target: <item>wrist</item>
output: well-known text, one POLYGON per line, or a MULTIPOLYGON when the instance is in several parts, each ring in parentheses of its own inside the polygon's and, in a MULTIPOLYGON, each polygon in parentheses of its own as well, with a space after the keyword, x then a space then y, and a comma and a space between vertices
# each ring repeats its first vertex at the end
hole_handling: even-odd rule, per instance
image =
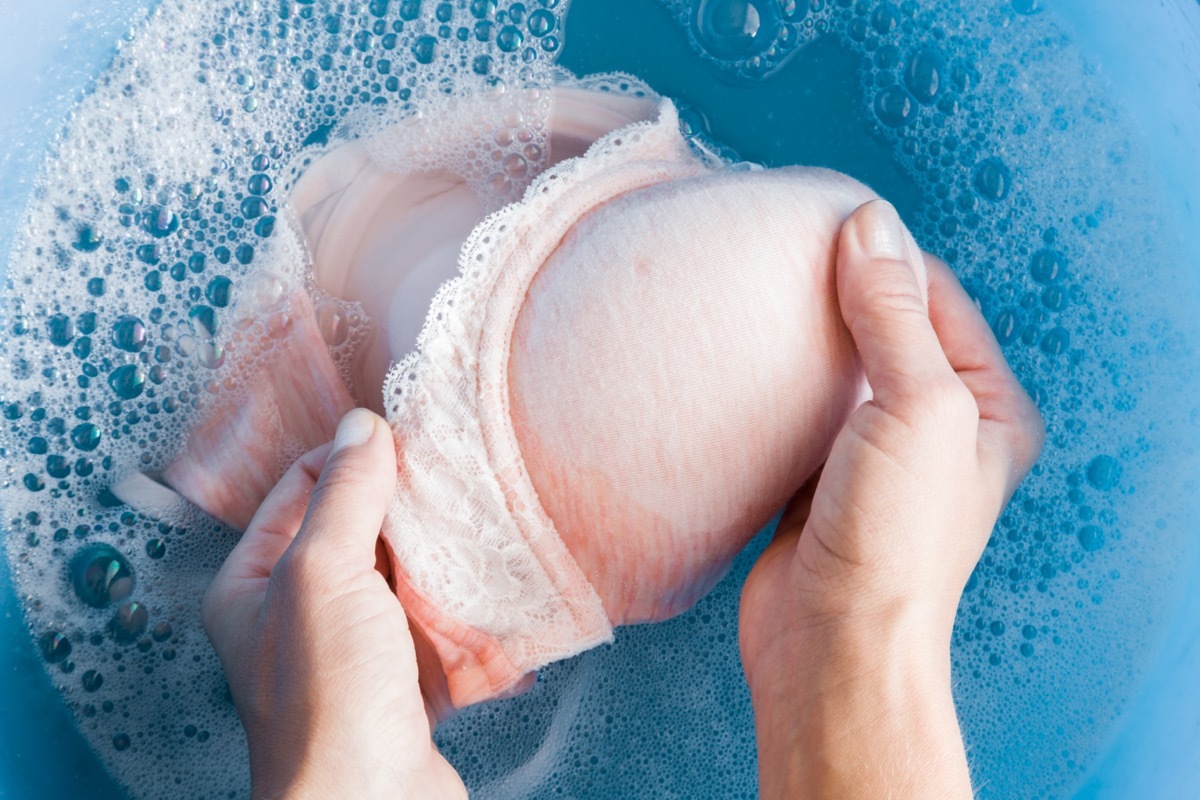
POLYGON ((770 663, 748 671, 759 745, 761 797, 970 797, 970 783, 951 692, 949 636, 898 609, 895 615, 850 618, 840 623, 829 620, 811 624, 791 643, 791 653, 776 652, 770 663))

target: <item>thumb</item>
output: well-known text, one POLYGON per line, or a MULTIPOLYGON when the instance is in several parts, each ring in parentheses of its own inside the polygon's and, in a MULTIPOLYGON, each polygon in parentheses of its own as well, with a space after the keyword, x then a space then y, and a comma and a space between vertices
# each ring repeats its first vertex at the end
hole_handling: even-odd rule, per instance
POLYGON ((858 207, 843 226, 837 256, 837 291, 843 318, 853 337, 876 403, 885 407, 904 402, 954 376, 931 323, 927 309, 924 264, 894 208, 884 200, 875 200, 858 207))
POLYGON ((389 503, 394 495, 397 470, 395 444, 390 428, 384 420, 366 409, 354 409, 344 416, 340 423, 328 458, 312 492, 304 519, 292 548, 306 551, 319 559, 361 565, 365 571, 375 568, 376 544, 389 503))

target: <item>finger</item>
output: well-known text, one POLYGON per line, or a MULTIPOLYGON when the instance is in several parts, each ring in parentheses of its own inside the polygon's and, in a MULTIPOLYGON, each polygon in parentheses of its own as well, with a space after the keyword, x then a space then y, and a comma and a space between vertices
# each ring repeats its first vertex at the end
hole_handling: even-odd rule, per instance
POLYGON ((266 591, 271 573, 292 542, 301 524, 309 495, 332 446, 325 445, 304 455, 293 464, 263 501, 244 534, 227 558, 204 594, 202 605, 202 621, 218 653, 222 653, 243 634, 253 615, 249 611, 241 612, 237 608, 259 602, 266 591))
POLYGON ((906 231, 893 207, 885 201, 875 200, 858 208, 845 223, 840 238, 837 260, 837 291, 842 314, 858 349, 876 403, 885 407, 903 405, 954 377, 928 316, 923 289, 923 264, 916 264, 906 231))
POLYGON ((266 497, 241 538, 225 561, 213 582, 214 594, 231 583, 267 579, 279 559, 293 540, 302 523, 309 497, 332 446, 327 444, 307 453, 295 462, 266 497))
POLYGON ((980 413, 980 445, 985 469, 1003 477, 1006 487, 1006 501, 1040 453, 1044 437, 1044 427, 1038 410, 1010 368, 990 328, 972 300, 950 269, 937 258, 926 257, 926 266, 929 279, 929 308, 930 318, 950 365, 974 396, 980 413))
POLYGON ((373 570, 376 562, 376 545, 388 505, 394 495, 396 478, 396 452, 392 433, 386 422, 366 409, 354 409, 340 423, 328 458, 312 492, 305 516, 292 548, 305 552, 321 561, 329 559, 355 564, 373 570))

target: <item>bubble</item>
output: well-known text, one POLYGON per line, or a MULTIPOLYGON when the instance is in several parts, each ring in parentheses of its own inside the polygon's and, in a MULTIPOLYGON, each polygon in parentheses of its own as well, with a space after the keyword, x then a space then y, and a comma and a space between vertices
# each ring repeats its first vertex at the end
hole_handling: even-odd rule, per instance
POLYGON ((98 277, 94 277, 89 279, 86 285, 86 289, 89 295, 93 297, 99 297, 103 296, 106 290, 106 282, 104 278, 98 277))
POLYGON ((519 28, 513 25, 507 25, 502 28, 498 34, 496 40, 497 47, 502 51, 510 53, 518 50, 523 43, 524 37, 519 28))
POLYGON ((255 195, 266 195, 273 189, 273 183, 270 177, 262 173, 253 175, 248 181, 247 184, 248 191, 255 195))
POLYGON ((121 644, 130 644, 136 641, 144 632, 148 624, 149 614, 145 606, 136 601, 129 601, 119 607, 108 625, 108 631, 115 641, 121 644))
POLYGON ((157 623, 151 632, 151 638, 156 642, 161 643, 167 641, 173 634, 173 628, 170 622, 164 621, 157 623))
POLYGON ((132 315, 121 315, 114 324, 112 331, 112 343, 119 349, 127 352, 138 353, 146 346, 148 333, 142 320, 132 315))
POLYGON ((227 307, 231 302, 233 286, 233 281, 229 278, 225 276, 216 276, 210 280, 205 289, 205 296, 214 307, 221 308, 227 307))
POLYGON ((1099 550, 1104 546, 1105 540, 1105 535, 1103 530, 1099 526, 1090 525, 1082 528, 1078 531, 1077 536, 1080 545, 1086 552, 1094 552, 1099 550))
POLYGON ((1070 335, 1068 331, 1061 327, 1055 327, 1046 333, 1042 339, 1040 345, 1040 349, 1045 353, 1049 355, 1060 355, 1069 349, 1070 341, 1070 335))
POLYGON ((214 308, 204 305, 198 305, 191 308, 188 313, 188 319, 193 325, 197 334, 207 337, 212 337, 216 335, 218 330, 217 314, 214 308))
POLYGON ((901 86, 896 85, 883 90, 876 96, 874 107, 877 118, 885 125, 892 128, 899 128, 907 126, 917 119, 917 105, 912 95, 901 86))
POLYGON ((165 555, 166 547, 162 539, 157 538, 153 538, 146 541, 145 549, 147 556, 156 560, 160 559, 165 555))
POLYGON ((108 383, 117 396, 123 399, 134 399, 141 395, 144 387, 146 375, 139 366, 131 364, 119 367, 110 373, 108 383))
POLYGON ((776 27, 772 12, 767 10, 773 5, 765 0, 701 0, 696 12, 695 27, 699 42, 710 55, 720 59, 741 59, 760 54, 768 49, 774 41, 771 33, 776 27))
POLYGON ((1012 190, 1013 176, 1007 165, 999 158, 989 158, 979 163, 975 169, 974 182, 975 188, 982 197, 990 201, 998 202, 1007 198, 1012 190))
POLYGON ((101 429, 93 423, 83 423, 76 426, 72 429, 70 437, 73 445, 79 449, 88 452, 95 450, 98 446, 101 440, 101 429))
POLYGON ((477 19, 482 20, 489 19, 495 14, 497 6, 495 0, 472 0, 470 7, 471 14, 477 19))
POLYGON ((72 644, 64 635, 56 631, 48 631, 39 638, 39 648, 44 659, 49 663, 61 663, 72 653, 72 644))
POLYGON ((103 238, 93 226, 89 225, 81 225, 77 230, 77 234, 75 239, 72 243, 73 248, 78 251, 88 253, 98 250, 103 243, 103 238))
POLYGON ((1043 10, 1041 0, 1011 0, 1011 4, 1013 8, 1018 14, 1027 15, 1033 15, 1039 13, 1043 10))
POLYGON ((944 56, 934 48, 926 47, 917 51, 908 62, 904 72, 904 81, 911 94, 921 103, 927 105, 933 103, 942 87, 946 65, 944 56))
POLYGON ((208 341, 200 344, 197 350, 197 360, 204 367, 208 369, 217 369, 224 365, 226 354, 224 348, 217 342, 208 341))
POLYGON ((180 223, 179 217, 167 208, 163 206, 153 206, 142 214, 142 229, 155 238, 164 238, 174 233, 178 230, 180 223))
POLYGON ((1102 455, 1094 458, 1089 464, 1087 470, 1087 479, 1090 485, 1099 490, 1104 491, 1110 490, 1118 484, 1123 471, 1120 462, 1116 459, 1107 455, 1102 455))
POLYGON ((74 323, 68 315, 60 313, 50 317, 47 322, 47 329, 51 343, 57 346, 62 347, 71 343, 75 335, 74 323))
POLYGON ((553 32, 557 25, 557 18, 551 11, 544 9, 540 9, 531 13, 527 22, 527 26, 530 32, 536 37, 543 37, 553 32))
POLYGON ((1067 262, 1063 254, 1055 250, 1047 248, 1040 250, 1034 254, 1031 264, 1031 275, 1037 282, 1045 284, 1053 283, 1065 277, 1067 262))
POLYGON ((104 682, 103 675, 94 669, 89 669, 84 672, 81 677, 81 683, 82 687, 85 691, 90 693, 98 691, 102 687, 104 682))
MULTIPOLYGON (((882 3, 873 11, 870 20, 872 26, 879 35, 888 35, 900 25, 901 17, 899 10, 890 3, 882 3)), ((807 7, 807 1, 800 4, 807 7)))
POLYGON ((340 345, 346 342, 349 337, 349 326, 348 321, 340 306, 333 303, 323 303, 315 310, 319 329, 326 343, 332 346, 340 345))
POLYGON ((126 733, 118 733, 113 736, 112 743, 115 750, 120 751, 127 750, 131 745, 131 739, 126 733))
POLYGON ((437 44, 437 39, 429 35, 425 35, 417 38, 414 43, 412 49, 413 54, 419 64, 429 64, 433 62, 435 56, 437 44))
POLYGON ((264 198, 256 195, 252 195, 243 199, 240 208, 241 214, 245 219, 250 220, 258 218, 264 215, 270 210, 270 206, 264 198))
POLYGON ((86 546, 77 552, 71 561, 69 571, 76 596, 86 604, 94 608, 102 608, 124 599, 130 595, 134 587, 134 575, 128 562, 120 552, 108 544, 97 543, 86 546))

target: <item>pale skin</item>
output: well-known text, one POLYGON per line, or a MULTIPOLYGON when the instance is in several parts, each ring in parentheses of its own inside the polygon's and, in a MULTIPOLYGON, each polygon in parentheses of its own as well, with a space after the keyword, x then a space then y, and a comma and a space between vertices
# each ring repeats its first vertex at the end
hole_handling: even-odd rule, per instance
MULTIPOLYGON (((970 798, 973 792, 951 693, 949 641, 958 600, 999 513, 1041 450, 1042 419, 1006 364, 987 325, 947 267, 929 258, 928 308, 900 244, 900 221, 888 204, 875 200, 856 211, 841 232, 837 277, 840 308, 860 352, 875 396, 846 424, 821 474, 793 499, 776 536, 744 584, 739 641, 756 717, 762 798, 970 798)), ((414 642, 403 610, 376 563, 378 534, 395 485, 395 445, 385 422, 362 409, 346 416, 334 442, 301 458, 270 493, 204 598, 203 617, 248 736, 254 797, 466 797, 465 787, 429 738, 436 714, 420 693, 414 642)))

